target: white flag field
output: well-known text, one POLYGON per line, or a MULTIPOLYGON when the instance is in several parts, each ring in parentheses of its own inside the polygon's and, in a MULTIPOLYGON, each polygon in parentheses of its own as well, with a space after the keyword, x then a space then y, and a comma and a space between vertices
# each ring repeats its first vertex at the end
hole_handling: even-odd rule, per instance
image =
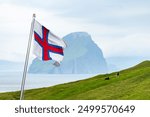
POLYGON ((43 26, 37 21, 35 19, 34 26, 34 40, 33 45, 34 43, 33 49, 33 53, 40 59, 44 61, 51 60, 53 60, 59 63, 63 60, 64 56, 63 50, 66 46, 66 43, 60 38, 55 35, 49 30, 43 26))

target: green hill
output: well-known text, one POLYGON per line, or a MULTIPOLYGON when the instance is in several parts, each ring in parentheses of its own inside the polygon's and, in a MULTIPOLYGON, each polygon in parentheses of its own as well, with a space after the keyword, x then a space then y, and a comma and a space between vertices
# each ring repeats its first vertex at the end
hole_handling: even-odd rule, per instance
MULTIPOLYGON (((28 100, 35 100, 33 99, 40 100, 60 100, 64 99, 75 100, 84 100, 82 99, 89 100, 100 100, 98 99, 107 100, 135 100, 150 100, 150 61, 145 61, 133 67, 119 72, 119 76, 116 76, 117 72, 112 73, 110 74, 100 75, 84 80, 68 83, 63 84, 45 88, 42 88, 30 90, 25 91, 25 99, 28 100), (107 78, 109 76, 110 80, 105 80, 106 76, 107 78)), ((20 92, 10 92, 8 93, 0 93, 0 99, 19 99, 20 92)))

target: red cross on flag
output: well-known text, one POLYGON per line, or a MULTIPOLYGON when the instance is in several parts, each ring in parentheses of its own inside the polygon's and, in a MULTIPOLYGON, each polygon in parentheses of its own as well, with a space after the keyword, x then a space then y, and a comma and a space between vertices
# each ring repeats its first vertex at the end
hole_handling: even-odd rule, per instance
POLYGON ((65 42, 61 39, 55 35, 49 30, 43 26, 37 21, 35 19, 34 26, 34 45, 33 52, 36 56, 42 60, 46 61, 49 60, 53 60, 59 63, 63 60, 64 55, 63 50, 66 46, 65 42))

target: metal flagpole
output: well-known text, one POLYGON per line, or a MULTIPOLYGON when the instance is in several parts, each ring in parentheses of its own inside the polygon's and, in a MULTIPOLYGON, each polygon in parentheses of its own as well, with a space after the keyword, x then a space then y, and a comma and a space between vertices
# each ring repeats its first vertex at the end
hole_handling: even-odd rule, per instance
POLYGON ((20 100, 23 100, 24 98, 24 91, 26 78, 28 65, 29 58, 31 45, 32 40, 32 36, 34 28, 34 24, 36 15, 34 13, 33 15, 33 19, 31 25, 29 37, 28 45, 27 49, 25 62, 24 67, 23 75, 22 80, 21 89, 20 100))

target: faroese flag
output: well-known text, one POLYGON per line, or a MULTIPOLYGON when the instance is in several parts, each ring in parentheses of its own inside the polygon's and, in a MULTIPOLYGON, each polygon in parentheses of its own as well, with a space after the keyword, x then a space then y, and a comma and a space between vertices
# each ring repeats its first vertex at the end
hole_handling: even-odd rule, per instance
POLYGON ((65 42, 61 39, 55 35, 49 30, 43 26, 37 21, 35 19, 34 28, 34 44, 33 53, 39 58, 45 61, 49 60, 53 60, 59 63, 63 60, 64 55, 63 50, 66 46, 65 42))

